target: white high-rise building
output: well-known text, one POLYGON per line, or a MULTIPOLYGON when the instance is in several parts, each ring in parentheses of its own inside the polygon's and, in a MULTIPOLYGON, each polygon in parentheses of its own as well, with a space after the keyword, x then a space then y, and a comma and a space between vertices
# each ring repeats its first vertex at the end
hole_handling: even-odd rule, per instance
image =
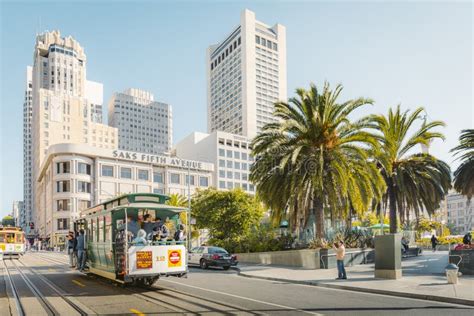
POLYGON ((446 198, 447 208, 447 212, 448 224, 452 225, 456 229, 458 234, 464 234, 470 231, 474 231, 474 222, 473 218, 474 214, 474 198, 469 202, 466 196, 465 196, 453 191, 448 194, 446 198))
POLYGON ((118 128, 119 136, 119 149, 131 151, 157 154, 167 152, 171 149, 172 141, 172 110, 170 105, 165 103, 154 101, 154 97, 152 93, 138 89, 129 89, 121 93, 114 93, 108 104, 108 119, 109 125, 118 128))
MULTIPOLYGON (((44 193, 37 183, 39 171, 49 147, 55 144, 65 143, 80 144, 88 144, 94 147, 116 149, 118 141, 116 128, 96 122, 102 120, 93 114, 102 101, 102 85, 95 83, 88 83, 86 79, 86 57, 84 50, 76 40, 71 37, 62 37, 58 30, 41 34, 36 37, 32 75, 32 95, 31 152, 32 179, 31 177, 33 222, 37 222, 39 218, 45 218, 47 204, 39 203, 39 197, 44 193)), ((52 225, 51 219, 47 219, 48 225, 52 225)), ((45 239, 52 236, 40 236, 45 239)), ((35 226, 36 231, 42 227, 35 226)))
POLYGON ((23 212, 24 204, 24 202, 22 201, 14 201, 13 204, 12 211, 12 215, 14 219, 15 223, 15 226, 20 226, 20 221, 21 221, 20 217, 23 212))
POLYGON ((29 235, 29 223, 33 222, 32 205, 33 205, 32 182, 32 137, 31 133, 32 125, 32 70, 32 66, 27 66, 26 75, 25 97, 23 107, 23 176, 24 178, 23 183, 24 187, 23 192, 23 199, 24 203, 22 208, 20 208, 19 219, 18 225, 29 235))
POLYGON ((220 131, 216 131, 210 134, 194 132, 183 139, 176 144, 173 150, 173 154, 182 159, 190 159, 207 162, 214 164, 213 178, 215 182, 211 185, 220 190, 224 190, 236 188, 241 188, 248 193, 255 194, 255 187, 249 180, 250 167, 254 160, 251 154, 250 140, 246 137, 225 132, 220 131))
POLYGON ((208 106, 208 133, 218 130, 241 135, 252 138, 259 133, 264 125, 275 121, 273 114, 275 102, 280 100, 287 101, 286 28, 278 23, 271 27, 261 22, 256 20, 254 11, 244 10, 241 15, 240 24, 221 42, 208 48, 207 56, 208 106))

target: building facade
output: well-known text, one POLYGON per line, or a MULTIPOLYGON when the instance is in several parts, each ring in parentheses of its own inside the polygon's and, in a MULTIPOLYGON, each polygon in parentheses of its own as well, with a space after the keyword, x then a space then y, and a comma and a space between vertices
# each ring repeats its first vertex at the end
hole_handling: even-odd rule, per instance
POLYGON ((30 233, 29 228, 29 223, 33 222, 33 218, 32 207, 33 203, 32 172, 33 167, 32 164, 32 136, 31 132, 32 128, 32 83, 32 67, 27 65, 26 74, 26 78, 25 95, 23 107, 23 187, 23 200, 24 204, 20 211, 18 225, 28 234, 30 233))
POLYGON ((458 234, 464 234, 470 231, 474 231, 474 223, 473 219, 474 211, 474 201, 468 202, 467 197, 456 192, 451 192, 446 196, 448 225, 454 227, 458 234))
POLYGON ((240 24, 223 41, 209 47, 207 52, 208 114, 208 133, 218 130, 253 138, 262 128, 265 124, 276 121, 272 114, 274 110, 273 104, 280 100, 287 101, 286 28, 278 23, 271 27, 257 20, 253 11, 245 10, 241 13, 240 24))
POLYGON ((216 131, 210 134, 195 132, 186 137, 175 145, 173 152, 176 156, 185 159, 192 159, 212 163, 215 167, 213 174, 214 183, 211 185, 220 190, 234 189, 238 187, 251 194, 255 194, 255 187, 249 180, 250 167, 254 160, 251 154, 250 140, 246 137, 225 132, 220 131, 216 131))
POLYGON ((15 201, 13 202, 12 211, 12 217, 14 218, 15 224, 16 227, 20 226, 21 219, 21 215, 24 211, 23 210, 24 206, 24 202, 22 201, 15 201))
POLYGON ((42 165, 38 179, 38 219, 37 224, 39 237, 49 241, 50 246, 64 245, 64 239, 73 221, 78 218, 80 211, 116 196, 126 193, 150 193, 171 194, 176 193, 184 195, 188 195, 188 178, 191 195, 198 188, 207 188, 213 184, 214 164, 192 160, 184 160, 174 157, 94 147, 83 144, 58 144, 49 147, 46 158, 42 165))
POLYGON ((119 135, 119 141, 118 145, 119 149, 140 152, 156 154, 162 153, 170 151, 172 143, 172 113, 171 106, 165 103, 154 101, 154 96, 149 92, 137 89, 129 89, 121 93, 114 93, 108 104, 109 125, 117 127, 119 135))
POLYGON ((102 97, 100 84, 95 83, 87 84, 86 75, 86 57, 84 50, 76 40, 71 37, 62 37, 58 30, 37 35, 34 55, 34 63, 32 71, 32 106, 31 129, 31 158, 32 175, 31 186, 33 195, 31 208, 35 222, 38 218, 37 194, 36 190, 40 167, 50 146, 61 143, 88 144, 95 147, 117 149, 118 136, 115 128, 96 122, 101 121, 90 112, 97 111, 98 103, 102 97))

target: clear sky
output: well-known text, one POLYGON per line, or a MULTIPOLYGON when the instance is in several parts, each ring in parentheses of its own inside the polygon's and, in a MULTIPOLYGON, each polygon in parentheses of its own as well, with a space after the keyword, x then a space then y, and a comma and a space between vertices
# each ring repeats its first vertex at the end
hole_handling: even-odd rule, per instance
POLYGON ((23 195, 22 146, 22 114, 26 66, 32 64, 35 35, 39 31, 59 29, 63 36, 71 35, 81 43, 87 55, 87 79, 104 83, 104 99, 106 103, 113 92, 132 87, 153 91, 156 100, 167 102, 173 106, 174 142, 194 131, 206 131, 206 48, 225 37, 239 22, 240 12, 245 8, 255 11, 257 19, 269 25, 280 23, 287 27, 288 92, 291 96, 296 87, 307 87, 311 81, 321 86, 326 79, 332 84, 342 83, 345 87, 343 98, 363 96, 374 98, 376 106, 364 108, 359 114, 385 113, 388 107, 400 104, 405 110, 424 105, 431 120, 444 120, 448 126, 443 131, 447 138, 445 142, 434 142, 430 152, 451 164, 452 158, 448 151, 456 144, 460 130, 474 127, 473 92, 473 4, 469 1, 404 2, 398 3, 375 2, 293 1, 171 1, 167 2, 111 1, 76 1, 68 3, 13 1, 1 1, 1 121, 0 216, 10 211, 13 200, 21 200, 23 195))

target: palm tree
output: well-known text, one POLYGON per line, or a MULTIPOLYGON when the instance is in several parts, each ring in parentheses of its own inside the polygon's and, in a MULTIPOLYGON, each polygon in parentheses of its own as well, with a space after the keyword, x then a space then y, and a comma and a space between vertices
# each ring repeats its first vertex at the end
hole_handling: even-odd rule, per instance
POLYGON ((424 208, 430 215, 439 207, 439 203, 447 193, 451 185, 450 168, 446 163, 429 154, 414 152, 416 147, 420 145, 428 146, 433 139, 444 139, 443 134, 433 131, 434 128, 444 126, 442 121, 425 122, 417 129, 413 124, 418 120, 422 120, 424 109, 420 107, 411 113, 407 111, 401 112, 399 105, 395 110, 389 109, 388 116, 380 115, 373 115, 369 117, 374 134, 380 144, 374 151, 374 155, 381 173, 386 183, 386 189, 383 200, 388 201, 390 212, 390 233, 397 233, 397 215, 407 219, 409 210, 414 210, 417 218, 424 208))
POLYGON ((336 103, 342 88, 339 84, 333 91, 326 82, 321 94, 313 83, 308 90, 296 89, 297 97, 290 98, 288 102, 276 102, 274 115, 278 118, 277 122, 266 125, 252 143, 254 156, 256 160, 252 167, 250 178, 256 185, 257 193, 263 202, 271 209, 274 221, 278 223, 284 218, 288 218, 293 229, 302 222, 306 224, 311 213, 315 216, 317 228, 317 238, 324 238, 324 215, 325 211, 340 217, 345 216, 350 209, 359 212, 366 211, 370 206, 374 197, 381 196, 384 183, 374 163, 369 160, 368 146, 376 144, 376 140, 365 130, 366 120, 351 122, 348 117, 355 110, 364 105, 373 103, 370 99, 360 98, 342 103, 336 103))
POLYGON ((451 150, 457 155, 461 155, 457 158, 462 160, 460 165, 454 173, 454 188, 462 194, 467 196, 469 200, 471 199, 474 194, 474 129, 468 129, 462 131, 459 140, 460 144, 451 150))
MULTIPOLYGON (((188 201, 186 197, 182 195, 177 193, 169 194, 169 198, 166 202, 166 204, 173 206, 180 207, 187 207, 188 205, 188 201)), ((180 213, 180 220, 185 226, 187 223, 187 212, 184 212, 180 213)))

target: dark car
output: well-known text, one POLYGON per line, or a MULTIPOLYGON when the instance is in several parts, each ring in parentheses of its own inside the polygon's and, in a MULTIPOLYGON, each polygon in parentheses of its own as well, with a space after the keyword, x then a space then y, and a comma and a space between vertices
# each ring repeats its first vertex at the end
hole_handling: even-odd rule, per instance
POLYGON ((237 256, 229 254, 225 249, 220 247, 206 246, 192 248, 190 253, 188 263, 190 265, 199 265, 202 269, 206 269, 209 267, 223 267, 224 270, 228 270, 232 266, 238 265, 237 256))

